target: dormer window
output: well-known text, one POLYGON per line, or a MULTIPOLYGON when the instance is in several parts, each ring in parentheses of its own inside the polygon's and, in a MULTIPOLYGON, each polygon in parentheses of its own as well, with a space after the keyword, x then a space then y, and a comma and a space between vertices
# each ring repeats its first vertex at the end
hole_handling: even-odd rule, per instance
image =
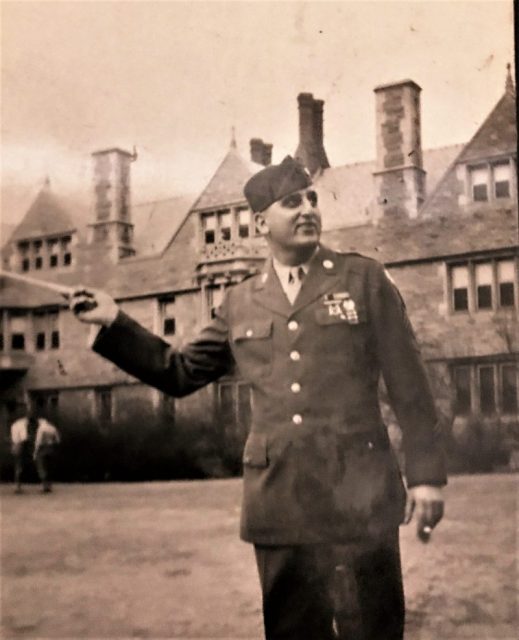
POLYGON ((218 212, 220 236, 221 241, 230 241, 232 233, 232 213, 228 210, 223 210, 218 212))
POLYGON ((246 207, 238 209, 238 233, 240 238, 248 238, 250 234, 251 213, 249 209, 246 207))
POLYGON ((43 265, 43 259, 41 254, 42 246, 42 241, 35 241, 33 244, 33 253, 35 257, 34 260, 34 266, 36 270, 42 269, 43 265))
POLYGON ((58 265, 58 260, 59 248, 58 241, 55 239, 47 241, 47 244, 49 256, 49 266, 52 268, 56 268, 58 265))
POLYGON ((503 199, 507 199, 512 197, 512 163, 507 159, 473 166, 468 168, 469 176, 469 184, 472 202, 485 202, 503 199))
POLYGON ((46 267, 51 268, 57 268, 61 266, 70 266, 72 263, 72 235, 65 235, 43 240, 24 240, 17 243, 17 251, 19 268, 25 272, 33 269, 40 270, 46 267))
POLYGON ((511 166, 509 162, 493 165, 494 191, 495 198, 509 198, 511 193, 510 185, 511 181, 511 166))
POLYGON ((477 202, 488 200, 488 167, 475 167, 470 170, 472 194, 473 200, 477 202))
POLYGON ((233 242, 238 244, 242 241, 250 238, 253 234, 252 218, 250 210, 246 205, 239 206, 200 213, 200 217, 202 233, 202 242, 205 247, 221 244, 228 247, 227 243, 233 242))
POLYGON ((18 243, 18 253, 20 258, 20 262, 22 271, 27 271, 30 269, 29 246, 29 242, 26 241, 18 243))
POLYGON ((204 244, 214 244, 215 242, 216 219, 216 215, 213 213, 202 216, 202 222, 204 238, 204 244))
POLYGON ((72 263, 71 246, 71 236, 66 236, 61 239, 61 250, 63 258, 63 266, 68 266, 72 263))

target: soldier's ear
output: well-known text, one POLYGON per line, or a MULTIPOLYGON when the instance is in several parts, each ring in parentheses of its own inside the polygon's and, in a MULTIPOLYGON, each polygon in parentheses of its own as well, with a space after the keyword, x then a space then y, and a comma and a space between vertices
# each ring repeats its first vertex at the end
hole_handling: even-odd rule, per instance
POLYGON ((266 221, 265 216, 263 212, 254 213, 254 222, 256 233, 259 235, 266 235, 268 232, 268 225, 266 221))

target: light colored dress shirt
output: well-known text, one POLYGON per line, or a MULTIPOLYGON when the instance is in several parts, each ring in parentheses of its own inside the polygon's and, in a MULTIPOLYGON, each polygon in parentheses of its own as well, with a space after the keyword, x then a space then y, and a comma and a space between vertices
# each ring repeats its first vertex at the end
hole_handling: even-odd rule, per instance
POLYGON ((309 267, 309 262, 300 265, 292 266, 285 265, 273 258, 273 266, 284 292, 291 304, 293 304, 301 287, 304 276, 308 273, 309 267))

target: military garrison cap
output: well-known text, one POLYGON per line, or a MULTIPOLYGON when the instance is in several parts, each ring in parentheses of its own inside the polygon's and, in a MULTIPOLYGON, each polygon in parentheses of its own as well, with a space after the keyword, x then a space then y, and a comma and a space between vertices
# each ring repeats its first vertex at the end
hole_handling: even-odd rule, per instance
POLYGON ((286 156, 280 165, 271 165, 260 171, 249 179, 244 188, 244 194, 253 212, 259 212, 263 211, 276 201, 291 193, 307 187, 312 183, 310 176, 303 166, 290 156, 286 156))

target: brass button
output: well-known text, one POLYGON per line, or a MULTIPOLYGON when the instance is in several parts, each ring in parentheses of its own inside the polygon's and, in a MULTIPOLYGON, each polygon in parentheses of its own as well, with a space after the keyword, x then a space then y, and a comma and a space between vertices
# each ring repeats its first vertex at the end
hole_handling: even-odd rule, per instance
POLYGON ((294 393, 299 393, 301 390, 301 386, 299 383, 295 382, 291 384, 291 391, 294 393))
POLYGON ((372 441, 368 441, 367 445, 368 447, 368 449, 372 450, 374 447, 374 443, 372 441))
POLYGON ((293 320, 288 323, 288 327, 290 331, 295 331, 298 329, 299 325, 297 321, 293 320))
POLYGON ((290 354, 290 359, 294 361, 299 361, 300 359, 300 353, 297 351, 292 351, 290 354))
POLYGON ((299 414, 294 414, 292 418, 293 423, 299 425, 302 423, 303 419, 301 415, 299 414))
POLYGON ((247 329, 246 334, 245 332, 246 337, 252 337, 253 334, 253 330, 251 329, 247 329))

